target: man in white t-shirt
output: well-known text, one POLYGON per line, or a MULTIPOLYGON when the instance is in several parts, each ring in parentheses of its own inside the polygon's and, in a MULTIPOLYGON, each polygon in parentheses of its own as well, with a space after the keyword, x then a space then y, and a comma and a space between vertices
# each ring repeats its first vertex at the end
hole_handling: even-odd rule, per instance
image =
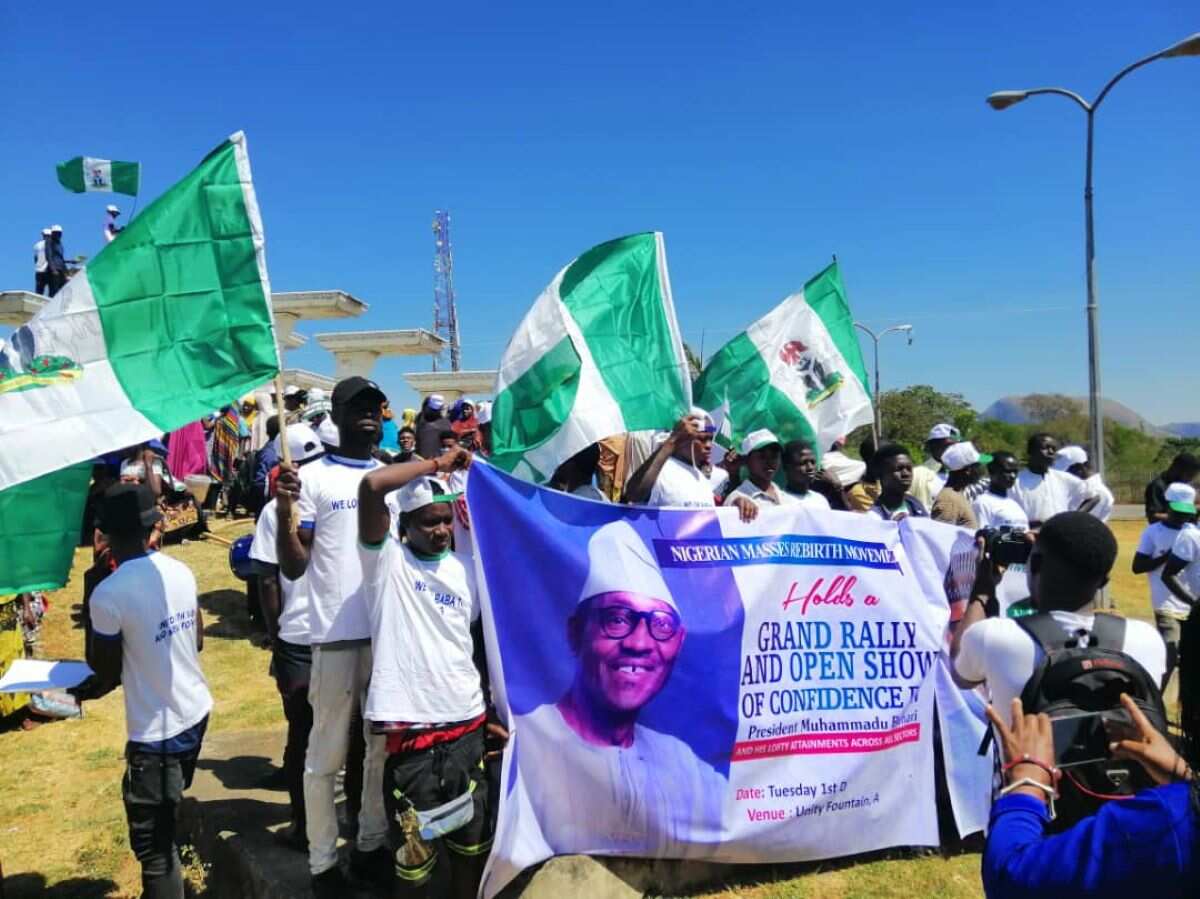
POLYGON ((625 851, 650 857, 695 857, 706 854, 721 839, 720 812, 727 787, 725 780, 684 741, 639 723, 641 712, 666 686, 687 636, 683 620, 650 549, 627 521, 616 521, 596 530, 588 544, 588 573, 576 607, 566 623, 567 645, 577 661, 574 679, 557 702, 544 704, 516 718, 518 784, 534 813, 545 840, 555 854, 625 851))
MULTIPOLYGON (((627 481, 623 498, 626 503, 682 507, 712 507, 717 504, 713 491, 713 483, 703 471, 703 464, 708 461, 716 430, 711 415, 698 407, 692 407, 649 457, 627 481)), ((739 497, 732 500, 746 522, 757 516, 757 507, 745 497, 739 497)))
POLYGON ((1196 508, 1195 503, 1196 491, 1189 484, 1171 483, 1164 494, 1168 507, 1167 519, 1151 522, 1143 531, 1132 562, 1133 574, 1146 574, 1157 628, 1167 647, 1167 666, 1164 683, 1169 680, 1177 662, 1182 623, 1191 613, 1192 603, 1177 595, 1176 590, 1188 597, 1196 595, 1177 579, 1187 568, 1198 569, 1190 563, 1200 557, 1196 544, 1191 537, 1181 541, 1184 531, 1195 530, 1196 508), (1162 570, 1173 558, 1175 562, 1169 576, 1162 570), (1179 545, 1179 556, 1174 550, 1179 545))
MULTIPOLYGON (((1020 471, 1020 463, 1013 454, 1006 451, 996 451, 988 465, 988 488, 972 500, 972 509, 975 514, 977 526, 982 529, 1029 531, 1029 521, 1024 509, 1008 495, 1020 471)), ((1028 598, 1026 567, 1023 563, 1009 564, 996 587, 996 595, 1002 615, 1013 605, 1028 598)))
MULTIPOLYGON (((338 429, 338 449, 304 468, 302 477, 295 467, 282 466, 277 483, 277 550, 281 574, 295 581, 307 575, 312 661, 308 698, 313 710, 313 724, 305 760, 304 788, 313 896, 338 898, 350 892, 351 885, 338 866, 335 776, 346 762, 351 720, 365 698, 372 667, 370 622, 365 595, 362 565, 356 550, 358 490, 364 475, 381 466, 371 455, 381 433, 383 393, 373 381, 355 375, 338 382, 333 392, 330 418, 338 429), (298 528, 292 526, 293 509, 297 512, 298 528)), ((392 880, 392 863, 388 849, 382 783, 385 750, 383 737, 369 733, 364 722, 365 753, 356 845, 351 854, 351 875, 355 880, 384 886, 392 880)))
POLYGON ((1030 437, 1027 444, 1027 465, 1019 474, 1009 495, 1021 505, 1034 529, 1053 516, 1066 511, 1091 511, 1098 502, 1090 493, 1086 484, 1078 478, 1053 468, 1059 444, 1051 434, 1037 433, 1030 437))
POLYGON ((1088 511, 1102 521, 1107 522, 1111 516, 1115 503, 1115 499, 1110 489, 1104 483, 1100 475, 1092 471, 1089 457, 1085 449, 1080 446, 1072 445, 1061 448, 1056 454, 1054 465, 1055 470, 1064 471, 1084 481, 1091 496, 1096 498, 1096 504, 1088 511))
POLYGON ((779 439, 768 429, 760 429, 750 433, 741 443, 741 457, 749 475, 726 496, 725 504, 733 505, 738 498, 743 498, 759 506, 781 506, 798 504, 798 500, 789 493, 776 486, 773 481, 781 466, 782 448, 779 439))
POLYGON ((1006 451, 998 451, 992 454, 992 459, 988 464, 989 483, 988 489, 974 498, 971 505, 979 528, 1003 528, 1029 530, 1029 520, 1023 508, 1009 493, 1015 484, 1020 471, 1019 462, 1013 454, 1006 451))
MULTIPOLYGON (((311 668, 311 638, 308 619, 307 574, 294 581, 282 575, 278 566, 276 501, 272 498, 264 507, 259 517, 250 551, 259 585, 259 594, 263 617, 272 652, 271 668, 280 695, 287 728, 282 770, 290 801, 292 823, 277 837, 285 844, 307 853, 306 821, 303 784, 304 762, 313 719, 308 696, 311 668)), ((325 452, 317 433, 304 422, 288 426, 287 439, 292 463, 301 468, 321 458, 325 452)))
MULTIPOLYGON (((1094 623, 1094 602, 1098 591, 1106 584, 1117 553, 1117 541, 1106 525, 1090 515, 1079 511, 1060 513, 1043 524, 1028 561, 1028 577, 1031 600, 1039 613, 1048 614, 1067 636, 1074 636, 1080 646, 1086 645, 1094 623)), ((990 581, 991 559, 981 559, 977 588, 951 638, 954 679, 965 689, 984 684, 996 710, 1010 709, 1012 700, 1019 697, 1045 655, 1033 638, 1012 618, 986 617, 986 609, 994 595, 990 581)), ((1161 683, 1166 666, 1166 648, 1156 629, 1144 622, 1128 619, 1124 621, 1123 652, 1139 663, 1156 683, 1161 683)))
POLYGON ((119 567, 92 592, 85 617, 87 660, 96 676, 73 691, 80 699, 101 697, 119 684, 123 686, 128 741, 125 750, 127 765, 122 787, 132 849, 141 865, 144 896, 154 899, 183 899, 184 892, 180 861, 175 846, 175 815, 184 790, 190 786, 213 702, 198 660, 203 641, 203 624, 194 575, 186 565, 161 553, 147 551, 151 529, 162 518, 154 496, 144 484, 117 484, 105 492, 98 524, 119 567))
POLYGON ((490 794, 485 767, 485 735, 502 744, 507 735, 497 722, 489 724, 479 598, 472 566, 451 548, 454 500, 443 477, 470 466, 471 453, 457 447, 435 459, 393 464, 369 473, 360 484, 358 510, 359 552, 372 625, 373 669, 364 715, 377 733, 386 734, 387 748, 383 796, 389 818, 397 881, 431 896, 475 896, 492 838, 490 794), (400 509, 399 534, 393 532, 386 497, 395 491, 400 509), (442 836, 428 840, 420 834, 436 818, 442 836))
POLYGON ((50 229, 46 228, 41 231, 41 239, 34 244, 35 284, 35 293, 41 295, 49 288, 48 266, 46 252, 46 243, 50 236, 50 229))
POLYGON ((785 492, 800 505, 819 512, 831 511, 830 503, 826 497, 812 488, 813 481, 820 476, 813 447, 808 442, 801 440, 793 440, 783 447, 781 462, 783 466, 786 483, 785 492))

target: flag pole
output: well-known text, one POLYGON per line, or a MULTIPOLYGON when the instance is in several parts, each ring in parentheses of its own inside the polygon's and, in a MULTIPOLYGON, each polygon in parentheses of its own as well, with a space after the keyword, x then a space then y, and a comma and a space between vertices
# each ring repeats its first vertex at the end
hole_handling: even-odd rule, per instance
MULTIPOLYGON (((292 463, 289 444, 287 438, 286 411, 284 407, 284 391, 282 371, 278 371, 274 379, 276 411, 279 425, 280 455, 282 465, 290 467, 292 463)), ((296 507, 292 505, 288 528, 291 533, 296 531, 296 507)))

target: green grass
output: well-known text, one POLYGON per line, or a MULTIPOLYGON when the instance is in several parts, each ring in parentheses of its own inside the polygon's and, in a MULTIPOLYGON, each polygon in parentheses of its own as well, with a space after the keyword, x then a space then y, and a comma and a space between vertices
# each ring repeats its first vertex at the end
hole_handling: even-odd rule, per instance
MULTIPOLYGON (((6 899, 94 899, 139 896, 139 869, 128 847, 120 789, 125 738, 123 700, 119 691, 86 706, 84 719, 43 726, 29 733, 14 729, 0 734, 0 797, 0 859, 5 875, 6 899)), ((947 899, 981 898, 978 852, 914 857, 899 852, 811 865, 730 867, 724 885, 696 894, 714 899, 814 899, 937 896, 947 899)), ((205 619, 206 640, 202 663, 216 702, 209 733, 269 727, 283 732, 277 691, 267 673, 268 656, 245 639, 249 629, 240 583, 228 572, 227 549, 213 542, 198 542, 168 548, 169 554, 188 564, 197 577, 205 619)), ((80 602, 82 574, 90 561, 90 549, 77 552, 71 584, 50 596, 52 606, 43 629, 42 658, 77 658, 82 656, 82 632, 71 624, 71 611, 80 602)), ((1119 612, 1151 620, 1145 577, 1131 575, 1129 567, 1142 522, 1116 522, 1113 526, 1122 547, 1111 587, 1119 612)), ((192 857, 187 871, 193 883, 203 880, 203 866, 192 857)), ((249 531, 248 522, 220 531, 226 538, 249 531)))

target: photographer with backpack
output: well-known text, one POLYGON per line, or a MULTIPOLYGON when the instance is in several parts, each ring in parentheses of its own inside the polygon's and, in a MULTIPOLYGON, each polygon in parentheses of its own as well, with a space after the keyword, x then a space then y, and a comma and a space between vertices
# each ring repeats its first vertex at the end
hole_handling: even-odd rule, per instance
POLYGON ((1047 835, 1055 780, 1062 781, 1055 762, 1054 728, 1047 714, 1026 714, 1019 699, 1008 708, 989 707, 988 711, 1001 742, 1007 784, 992 809, 982 867, 983 886, 988 899, 1019 897, 1124 897, 1142 895, 1162 899, 1180 899, 1200 895, 1200 874, 1196 861, 1200 844, 1200 785, 1193 773, 1200 764, 1200 616, 1192 616, 1183 624, 1179 667, 1182 737, 1178 753, 1163 731, 1156 729, 1132 698, 1123 695, 1121 702, 1133 725, 1122 734, 1113 734, 1108 748, 1114 758, 1136 763, 1156 785, 1123 801, 1108 802, 1097 812, 1058 834, 1047 835))
POLYGON ((988 608, 994 612, 995 567, 983 552, 972 599, 951 640, 954 679, 965 688, 984 685, 995 708, 1007 712, 1017 698, 1030 713, 1046 712, 1053 720, 1057 765, 1064 770, 1059 826, 1091 813, 1116 796, 1127 798, 1139 787, 1149 785, 1140 769, 1109 758, 1105 722, 1128 721, 1121 702, 1122 693, 1130 695, 1153 724, 1166 731, 1166 716, 1159 688, 1166 666, 1166 648, 1156 629, 1147 623, 1094 612, 1094 599, 1106 582, 1117 555, 1117 543, 1107 525, 1085 512, 1064 512, 1045 521, 1028 557, 1027 578, 1034 614, 1021 618, 988 617, 988 608))

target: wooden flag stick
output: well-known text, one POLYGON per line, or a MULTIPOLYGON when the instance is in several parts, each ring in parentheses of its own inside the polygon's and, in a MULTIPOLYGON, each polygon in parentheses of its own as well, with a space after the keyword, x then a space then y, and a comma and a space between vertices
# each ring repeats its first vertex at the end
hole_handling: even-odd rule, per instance
MULTIPOLYGON (((276 410, 279 426, 280 454, 281 463, 285 466, 291 467, 292 461, 287 436, 286 411, 284 405, 284 388, 281 370, 275 377, 274 382, 276 398, 276 410)), ((295 532, 297 528, 297 510, 294 503, 291 508, 288 525, 289 532, 295 532)))

